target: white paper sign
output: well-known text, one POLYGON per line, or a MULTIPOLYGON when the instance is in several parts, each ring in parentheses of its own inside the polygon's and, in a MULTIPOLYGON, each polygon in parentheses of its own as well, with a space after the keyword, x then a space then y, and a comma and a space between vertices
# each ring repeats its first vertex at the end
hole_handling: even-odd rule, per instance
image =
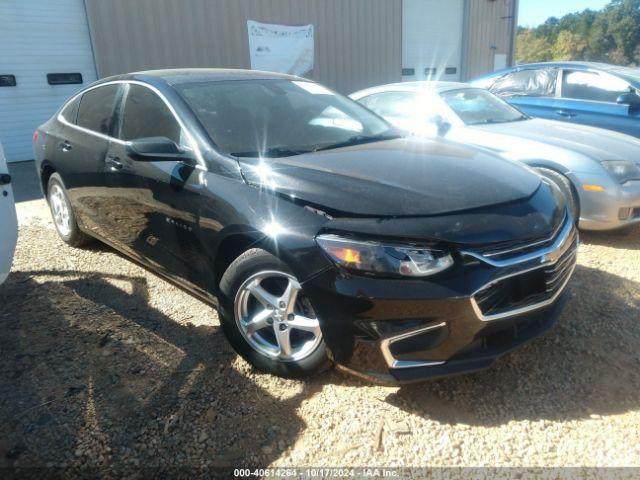
POLYGON ((502 70, 506 68, 507 66, 507 55, 505 54, 495 54, 494 57, 494 71, 502 70))
POLYGON ((288 26, 262 23, 250 20, 247 22, 248 28, 251 68, 255 70, 271 71, 301 76, 310 72, 314 67, 314 25, 296 26, 288 26))

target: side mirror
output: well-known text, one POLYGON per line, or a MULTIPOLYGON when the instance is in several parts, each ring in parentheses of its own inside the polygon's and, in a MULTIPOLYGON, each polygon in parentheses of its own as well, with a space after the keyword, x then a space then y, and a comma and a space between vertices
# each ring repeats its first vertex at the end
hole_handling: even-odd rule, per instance
POLYGON ((640 107, 640 97, 635 93, 624 93, 617 97, 616 103, 622 105, 627 105, 633 108, 637 108, 640 107))
POLYGON ((133 159, 139 161, 184 161, 192 158, 189 152, 180 147, 174 142, 168 138, 164 137, 151 137, 138 139, 128 142, 126 148, 127 154, 133 159))

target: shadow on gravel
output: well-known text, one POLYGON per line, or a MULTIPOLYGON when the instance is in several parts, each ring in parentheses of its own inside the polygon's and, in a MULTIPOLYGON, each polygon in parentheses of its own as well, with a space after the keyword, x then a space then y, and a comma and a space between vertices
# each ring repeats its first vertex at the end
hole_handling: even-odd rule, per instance
POLYGON ((569 302, 554 329, 546 335, 497 362, 488 370, 471 375, 456 377, 402 387, 398 392, 387 397, 388 402, 416 415, 426 416, 441 423, 479 425, 504 425, 511 421, 544 419, 554 421, 569 421, 599 415, 612 415, 640 409, 640 284, 599 270, 578 266, 574 279, 569 302))
POLYGON ((77 272, 14 272, 0 291, 1 356, 0 371, 0 466, 108 466, 117 470, 133 467, 240 467, 244 465, 268 465, 295 441, 306 423, 294 413, 301 401, 313 394, 313 384, 274 379, 275 388, 284 398, 275 397, 230 365, 236 357, 218 327, 184 327, 148 304, 147 281, 142 277, 82 275, 77 272), (35 281, 40 275, 47 280, 35 281))
POLYGON ((629 232, 601 232, 595 231, 585 232, 581 232, 581 243, 608 247, 632 250, 640 250, 640 226, 639 226, 629 232))

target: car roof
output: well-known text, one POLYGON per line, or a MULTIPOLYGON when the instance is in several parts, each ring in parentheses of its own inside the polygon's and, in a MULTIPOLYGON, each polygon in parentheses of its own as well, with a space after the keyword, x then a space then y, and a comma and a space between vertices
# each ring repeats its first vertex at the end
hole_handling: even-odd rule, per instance
POLYGON ((617 67, 614 65, 599 62, 577 61, 562 61, 560 62, 540 62, 528 64, 523 64, 517 65, 511 68, 527 68, 532 67, 536 68, 547 67, 554 67, 561 68, 565 67, 587 69, 591 68, 605 70, 614 69, 617 67))
POLYGON ((568 68, 582 70, 599 70, 619 74, 623 74, 628 70, 633 70, 633 68, 597 62, 577 61, 563 61, 561 62, 542 62, 526 64, 521 64, 498 71, 487 74, 478 78, 489 78, 513 71, 525 69, 548 68, 568 68))
POLYGON ((413 92, 418 92, 428 90, 439 94, 446 91, 457 90, 467 88, 479 88, 466 83, 441 81, 414 81, 412 82, 402 82, 383 85, 378 86, 352 93, 351 95, 359 98, 377 93, 388 91, 413 92))
POLYGON ((190 83, 243 80, 272 80, 276 79, 293 80, 305 80, 300 77, 278 73, 253 70, 231 69, 203 68, 186 68, 184 69, 163 69, 142 71, 112 76, 102 79, 98 83, 102 83, 112 81, 133 80, 144 81, 154 83, 162 81, 170 85, 174 85, 190 83))
POLYGON ((579 70, 597 70, 609 73, 622 78, 628 81, 638 87, 640 87, 640 69, 633 67, 628 67, 598 62, 576 61, 562 61, 560 62, 542 62, 517 65, 481 76, 473 80, 473 82, 494 78, 512 72, 525 69, 548 68, 569 68, 579 70))

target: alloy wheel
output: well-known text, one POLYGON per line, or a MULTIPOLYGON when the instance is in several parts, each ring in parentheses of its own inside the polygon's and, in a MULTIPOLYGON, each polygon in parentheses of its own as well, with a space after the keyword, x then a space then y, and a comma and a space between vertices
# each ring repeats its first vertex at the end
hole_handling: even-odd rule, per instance
POLYGON ((55 184, 51 186, 49 197, 49 202, 55 224, 60 234, 67 237, 71 232, 71 218, 70 213, 63 189, 59 185, 55 184))
POLYGON ((237 293, 234 306, 236 323, 243 336, 253 349, 265 356, 281 361, 301 361, 313 353, 321 342, 322 336, 318 319, 308 299, 304 296, 300 284, 292 275, 276 271, 263 271, 253 275, 244 282, 237 293))

